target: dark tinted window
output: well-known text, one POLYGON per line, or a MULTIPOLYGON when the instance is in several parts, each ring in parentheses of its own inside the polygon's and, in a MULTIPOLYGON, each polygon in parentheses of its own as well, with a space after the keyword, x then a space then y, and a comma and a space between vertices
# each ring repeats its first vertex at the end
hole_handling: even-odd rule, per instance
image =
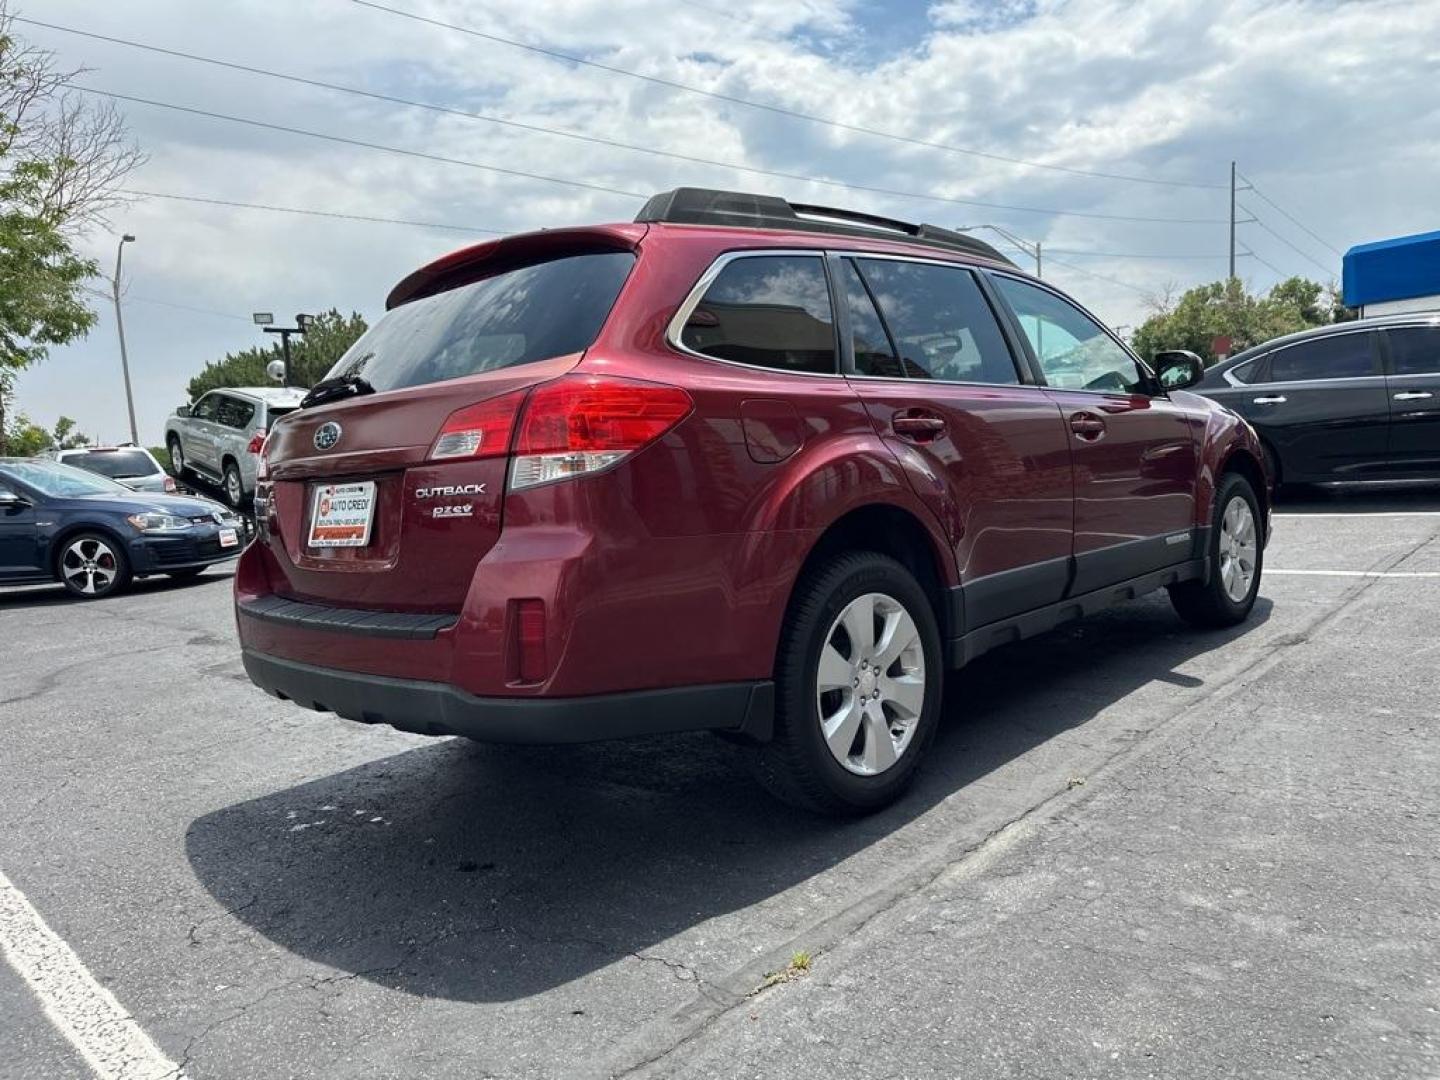
POLYGON ((191 415, 194 418, 208 420, 214 419, 216 410, 220 400, 220 396, 216 394, 207 394, 193 407, 191 415))
POLYGON ((1049 385, 1057 388, 1132 394, 1146 393, 1148 385, 1137 363, 1102 327, 1077 307, 1047 290, 1010 277, 995 275, 993 280, 1013 310, 1034 352, 1049 385))
POLYGON ((970 272, 961 268, 892 260, 864 259, 857 262, 901 355, 896 374, 944 381, 1013 384, 1020 380, 994 315, 970 272))
POLYGON ((222 396, 216 408, 214 419, 219 423, 232 428, 243 429, 249 424, 255 413, 255 404, 243 399, 227 396, 222 396))
POLYGON ((583 351, 594 342, 634 262, 633 254, 605 252, 571 256, 513 269, 394 308, 354 344, 327 374, 327 378, 361 374, 378 392, 461 377, 583 351))
POLYGON ((844 260, 841 284, 847 307, 855 367, 860 374, 875 376, 900 377, 903 373, 899 360, 876 310, 872 299, 856 268, 850 260, 844 260))
POLYGON ((1334 335, 1283 348, 1272 353, 1269 381, 1279 382, 1361 377, 1375 374, 1370 333, 1362 332, 1334 335))
POLYGON ((127 478, 153 475, 160 470, 148 454, 140 450, 118 450, 114 451, 94 451, 78 455, 67 455, 63 463, 112 478, 127 478))
POLYGON ((708 356, 758 366, 798 372, 828 373, 836 370, 834 328, 827 282, 821 258, 806 256, 759 256, 734 259, 723 268, 688 319, 682 333, 682 344, 708 356))
POLYGON ((1394 374, 1440 374, 1440 327, 1416 327, 1387 330, 1387 333, 1394 374))
POLYGON ((1265 358, 1261 356, 1229 369, 1229 373, 1233 378, 1242 383, 1249 384, 1258 381, 1262 375, 1262 364, 1265 358))

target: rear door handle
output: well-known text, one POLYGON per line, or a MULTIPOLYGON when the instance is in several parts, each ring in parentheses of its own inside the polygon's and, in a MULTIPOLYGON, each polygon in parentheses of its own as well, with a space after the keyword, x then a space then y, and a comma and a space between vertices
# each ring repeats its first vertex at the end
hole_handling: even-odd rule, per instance
POLYGON ((1405 391, 1393 395, 1395 401, 1401 401, 1420 400, 1432 398, 1432 393, 1427 391, 1405 391))
POLYGON ((1285 403, 1287 399, 1284 395, 1274 395, 1270 396, 1262 396, 1252 399, 1254 404, 1274 404, 1285 403))
POLYGON ((1071 430, 1078 438, 1088 441, 1095 441, 1102 437, 1106 430, 1106 424, 1101 418, 1090 413, 1079 412, 1071 415, 1069 422, 1071 430))
POLYGON ((892 428, 897 435, 917 441, 932 441, 946 431, 946 422, 942 417, 931 414, 914 412, 901 412, 892 417, 892 428))

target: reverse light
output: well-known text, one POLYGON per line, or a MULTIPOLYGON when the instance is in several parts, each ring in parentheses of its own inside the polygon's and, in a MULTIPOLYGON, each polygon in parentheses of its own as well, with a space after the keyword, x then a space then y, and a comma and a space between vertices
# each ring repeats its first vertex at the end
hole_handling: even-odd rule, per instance
POLYGON ((533 390, 524 410, 509 479, 509 487, 515 491, 606 469, 665 434, 691 412, 693 401, 681 388, 609 376, 569 375, 540 386, 533 390))
POLYGON ((527 391, 521 390, 459 409, 447 419, 430 452, 430 459, 437 460, 464 458, 479 459, 502 456, 508 453, 514 422, 527 391))

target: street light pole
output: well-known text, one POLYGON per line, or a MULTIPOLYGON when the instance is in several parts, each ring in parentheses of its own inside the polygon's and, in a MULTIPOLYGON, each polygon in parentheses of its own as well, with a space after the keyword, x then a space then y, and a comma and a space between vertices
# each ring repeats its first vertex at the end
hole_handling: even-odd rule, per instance
POLYGON ((1030 241, 1020 237, 1003 227, 992 224, 982 224, 967 227, 963 226, 956 229, 960 232, 968 232, 983 229, 991 230, 1009 241, 1027 255, 1035 260, 1036 268, 1035 272, 1037 278, 1043 277, 1042 242, 1038 240, 1030 241))
POLYGON ((117 246, 115 274, 112 280, 112 291, 115 309, 130 431, 132 444, 139 445, 138 434, 128 362, 121 301, 121 275, 124 244, 135 241, 135 236, 124 233, 117 246))

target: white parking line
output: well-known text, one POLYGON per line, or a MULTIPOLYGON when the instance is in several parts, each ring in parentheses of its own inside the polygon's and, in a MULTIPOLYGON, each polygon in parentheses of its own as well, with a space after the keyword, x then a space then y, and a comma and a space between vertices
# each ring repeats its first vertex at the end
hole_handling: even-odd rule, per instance
POLYGON ((0 871, 0 952, 38 997, 48 1018, 76 1049, 99 1078, 106 1080, 183 1080, 184 1074, 157 1046, 110 993, 94 979, 71 948, 53 932, 17 887, 0 871))
POLYGON ((1273 513, 1272 517, 1290 519, 1325 518, 1406 518, 1414 517, 1423 518, 1440 517, 1440 511, 1376 511, 1372 512, 1357 510, 1352 512, 1324 512, 1310 513, 1298 512, 1294 513, 1282 512, 1273 513))
POLYGON ((1284 569, 1264 568, 1262 572, 1265 576, 1273 575, 1292 576, 1326 576, 1372 578, 1440 578, 1440 571, 1377 571, 1355 570, 1305 569, 1284 569))

